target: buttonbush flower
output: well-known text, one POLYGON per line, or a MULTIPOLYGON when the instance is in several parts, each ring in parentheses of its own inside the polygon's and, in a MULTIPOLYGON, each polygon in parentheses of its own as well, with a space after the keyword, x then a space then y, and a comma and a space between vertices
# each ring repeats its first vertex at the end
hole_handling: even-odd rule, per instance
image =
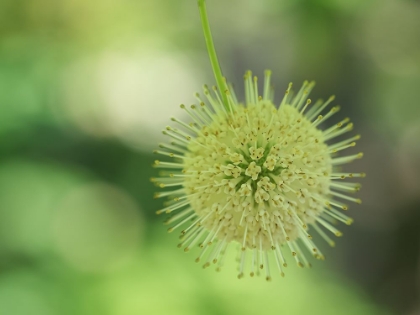
POLYGON ((218 87, 209 88, 204 86, 204 95, 195 94, 199 105, 181 106, 192 120, 188 123, 172 117, 175 126, 169 126, 162 132, 170 138, 169 143, 162 143, 155 153, 168 157, 155 161, 154 167, 163 169, 159 177, 151 179, 164 191, 156 193, 155 198, 169 197, 166 206, 156 212, 172 214, 166 222, 169 226, 168 232, 181 229, 181 241, 179 246, 188 251, 197 245, 202 249, 195 260, 207 267, 214 263, 220 270, 226 249, 233 243, 238 244, 239 266, 239 279, 247 272, 252 276, 263 269, 267 281, 271 279, 269 256, 273 256, 278 271, 283 276, 283 270, 287 265, 284 251, 289 249, 298 266, 310 266, 307 254, 323 260, 324 256, 312 238, 312 232, 319 234, 329 245, 334 246, 334 242, 328 233, 337 236, 343 235, 335 226, 337 220, 351 225, 352 219, 343 213, 348 207, 346 201, 361 203, 361 200, 349 195, 359 190, 360 184, 345 181, 346 178, 364 177, 364 173, 345 173, 340 170, 340 166, 362 157, 362 153, 341 156, 341 151, 354 146, 359 134, 334 143, 336 138, 352 130, 353 124, 346 118, 326 128, 319 127, 339 111, 339 106, 330 107, 334 97, 312 104, 308 96, 315 82, 304 82, 301 88, 294 94, 290 83, 279 106, 274 105, 270 71, 265 71, 263 90, 259 90, 258 79, 249 71, 244 75, 245 93, 244 103, 238 100, 233 89, 222 76, 213 44, 207 17, 204 0, 198 0, 205 38, 218 87))

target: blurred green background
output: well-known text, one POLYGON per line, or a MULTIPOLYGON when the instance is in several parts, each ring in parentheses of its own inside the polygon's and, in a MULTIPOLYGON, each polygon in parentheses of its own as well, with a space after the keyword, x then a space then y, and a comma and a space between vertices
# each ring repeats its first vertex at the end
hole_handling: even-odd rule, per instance
POLYGON ((328 259, 324 262, 314 261, 312 270, 289 266, 284 280, 277 276, 268 284, 262 278, 237 280, 234 258, 221 273, 203 269, 193 261, 197 252, 186 254, 176 248, 177 235, 167 235, 161 218, 154 214, 162 203, 151 198, 155 189, 148 180, 154 175, 152 151, 162 139, 161 131, 169 122, 172 115, 186 119, 178 104, 194 102, 193 93, 200 90, 203 83, 214 84, 202 34, 195 0, 0 0, 0 314, 13 315, 97 314, 108 315, 165 314, 420 314, 420 113, 419 98, 420 76, 420 2, 412 0, 208 0, 208 11, 223 71, 236 86, 238 95, 242 95, 242 74, 249 69, 261 77, 265 68, 272 69, 278 104, 289 81, 299 85, 305 78, 318 81, 312 98, 325 98, 334 93, 342 108, 341 117, 350 116, 355 124, 355 133, 363 134, 355 152, 363 151, 366 157, 345 168, 350 171, 365 171, 368 175, 362 182, 362 205, 351 207, 349 214, 356 220, 352 227, 342 227, 344 235, 333 249, 321 244, 328 259))

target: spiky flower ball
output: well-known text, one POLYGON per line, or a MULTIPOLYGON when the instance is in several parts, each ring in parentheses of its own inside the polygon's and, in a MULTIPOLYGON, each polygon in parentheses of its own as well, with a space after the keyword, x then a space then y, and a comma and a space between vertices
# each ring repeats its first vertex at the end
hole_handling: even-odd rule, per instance
MULTIPOLYGON (((222 105, 218 93, 212 95, 208 89, 203 89, 208 105, 197 95, 199 106, 188 107, 181 105, 191 117, 192 123, 188 124, 173 118, 180 128, 168 126, 164 133, 172 138, 170 145, 160 144, 163 149, 154 152, 174 158, 172 162, 156 161, 155 166, 167 169, 160 178, 153 179, 159 186, 170 190, 156 194, 156 197, 169 196, 172 200, 167 207, 157 212, 175 213, 166 223, 175 225, 169 228, 170 232, 183 225, 181 246, 187 251, 198 243, 202 249, 197 261, 202 260, 210 246, 216 243, 206 259, 204 267, 220 260, 229 243, 238 242, 241 246, 240 278, 243 274, 246 254, 251 255, 250 274, 254 274, 257 267, 262 268, 267 262, 269 252, 273 252, 280 272, 286 264, 282 250, 282 244, 288 247, 299 265, 309 264, 301 248, 305 247, 314 257, 322 259, 323 255, 311 239, 310 230, 318 232, 330 245, 335 244, 322 229, 329 231, 338 236, 342 234, 330 223, 336 220, 349 224, 353 221, 341 212, 348 207, 339 200, 361 202, 347 194, 359 190, 358 184, 344 182, 343 178, 365 176, 361 174, 343 173, 337 171, 337 166, 361 157, 362 153, 338 157, 337 152, 355 145, 358 135, 337 143, 327 142, 351 130, 352 125, 347 118, 324 130, 318 129, 319 125, 339 110, 338 106, 325 110, 334 97, 325 102, 319 101, 308 109, 310 102, 307 96, 314 83, 305 83, 295 97, 291 97, 290 86, 278 109, 273 103, 269 88, 270 74, 267 70, 263 96, 258 96, 257 79, 248 72, 245 77, 246 103, 238 103, 232 89, 227 93, 229 105, 227 109, 222 105)), ((271 277, 267 267, 267 278, 271 277)))
POLYGON ((288 248, 299 266, 310 265, 304 251, 319 259, 325 258, 310 235, 315 231, 333 247, 335 242, 327 235, 341 236, 341 232, 334 226, 338 220, 350 225, 353 220, 342 212, 348 209, 345 201, 362 202, 348 195, 359 189, 360 185, 342 180, 351 177, 363 177, 364 173, 342 173, 339 166, 361 157, 362 153, 340 156, 341 151, 354 146, 359 135, 334 143, 336 138, 351 130, 353 126, 347 118, 326 128, 318 128, 339 110, 338 106, 328 107, 335 97, 331 97, 325 102, 319 101, 312 105, 307 96, 315 84, 306 82, 294 97, 290 84, 280 105, 276 107, 273 102, 273 92, 270 87, 270 71, 266 71, 263 92, 259 94, 257 77, 252 77, 251 71, 245 74, 245 103, 238 102, 232 87, 228 87, 223 79, 217 82, 224 88, 221 94, 215 86, 212 92, 204 86, 205 100, 196 94, 199 104, 189 107, 181 105, 191 118, 189 124, 172 117, 177 126, 168 126, 163 132, 171 138, 169 144, 161 144, 155 153, 167 156, 172 161, 156 160, 155 167, 164 169, 159 177, 151 180, 166 191, 157 193, 156 198, 169 197, 166 207, 158 210, 157 214, 168 213, 172 215, 166 222, 169 226, 168 232, 181 229, 181 246, 187 252, 197 244, 202 249, 196 260, 204 262, 204 268, 215 262, 221 268, 227 247, 233 243, 239 244, 239 279, 247 268, 252 276, 265 268, 266 279, 270 281, 269 254, 273 255, 280 274, 284 276, 283 267, 287 266, 283 252, 288 248))

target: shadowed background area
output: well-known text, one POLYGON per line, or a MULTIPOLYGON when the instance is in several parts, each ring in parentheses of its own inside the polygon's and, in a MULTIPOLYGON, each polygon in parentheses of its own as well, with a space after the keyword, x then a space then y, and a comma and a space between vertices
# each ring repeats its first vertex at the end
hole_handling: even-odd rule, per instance
POLYGON ((288 266, 284 280, 277 274, 269 284, 262 277, 237 279, 235 257, 228 257, 226 268, 220 272, 204 270, 194 262, 198 250, 185 254, 176 248, 177 235, 169 235, 155 211, 161 207, 161 200, 153 200, 154 187, 148 179, 158 172, 150 167, 155 158, 151 152, 163 138, 161 131, 173 116, 188 120, 178 105, 195 103, 193 92, 200 91, 203 83, 214 84, 195 0, 0 0, 0 314, 21 315, 51 315, 218 314, 333 314, 420 314, 420 109, 418 98, 420 79, 420 2, 411 0, 253 0, 207 1, 210 21, 224 74, 234 83, 238 95, 243 95, 242 74, 249 69, 262 78, 264 69, 272 69, 278 105, 289 81, 299 86, 306 78, 318 82, 310 98, 326 98, 333 94, 342 108, 337 121, 349 115, 362 137, 353 153, 364 151, 364 158, 345 167, 346 171, 367 172, 359 194, 364 204, 351 206, 348 214, 356 220, 351 227, 340 225, 344 235, 333 249, 318 240, 327 257, 325 262, 313 261, 311 270, 288 266))

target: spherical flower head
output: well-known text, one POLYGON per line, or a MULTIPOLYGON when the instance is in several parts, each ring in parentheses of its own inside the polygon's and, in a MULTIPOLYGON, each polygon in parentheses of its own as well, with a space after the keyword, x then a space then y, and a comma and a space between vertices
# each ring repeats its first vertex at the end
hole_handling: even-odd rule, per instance
POLYGON ((155 197, 170 197, 168 205, 157 212, 174 214, 165 222, 170 225, 169 232, 181 227, 181 246, 187 252, 197 244, 202 249, 196 261, 204 261, 204 268, 213 263, 218 264, 217 270, 221 268, 227 247, 233 243, 239 244, 240 258, 238 278, 242 278, 247 267, 251 276, 265 268, 266 279, 270 281, 269 254, 273 256, 280 274, 284 276, 283 269, 287 265, 283 250, 289 249, 298 266, 311 266, 304 251, 321 260, 325 257, 312 240, 311 232, 315 231, 333 247, 335 243, 326 232, 341 237, 341 233, 334 225, 338 220, 350 225, 353 220, 343 213, 348 207, 343 201, 362 202, 348 194, 358 190, 360 185, 342 181, 349 177, 364 177, 362 173, 341 173, 339 166, 359 158, 362 154, 340 156, 340 151, 354 146, 359 135, 337 142, 333 140, 351 130, 353 126, 347 118, 325 129, 318 127, 339 111, 339 106, 328 108, 334 97, 311 104, 308 96, 315 83, 306 81, 294 96, 290 84, 279 106, 273 104, 273 91, 270 86, 271 72, 266 70, 263 91, 259 92, 257 78, 249 71, 244 75, 245 91, 245 103, 238 101, 232 87, 228 86, 220 93, 215 86, 211 92, 205 85, 203 98, 197 93, 198 105, 181 106, 192 119, 189 124, 172 117, 178 127, 167 127, 163 132, 171 138, 170 144, 160 144, 161 149, 154 152, 174 159, 170 161, 157 160, 154 166, 165 169, 160 177, 152 180, 166 191, 157 193, 155 197))

